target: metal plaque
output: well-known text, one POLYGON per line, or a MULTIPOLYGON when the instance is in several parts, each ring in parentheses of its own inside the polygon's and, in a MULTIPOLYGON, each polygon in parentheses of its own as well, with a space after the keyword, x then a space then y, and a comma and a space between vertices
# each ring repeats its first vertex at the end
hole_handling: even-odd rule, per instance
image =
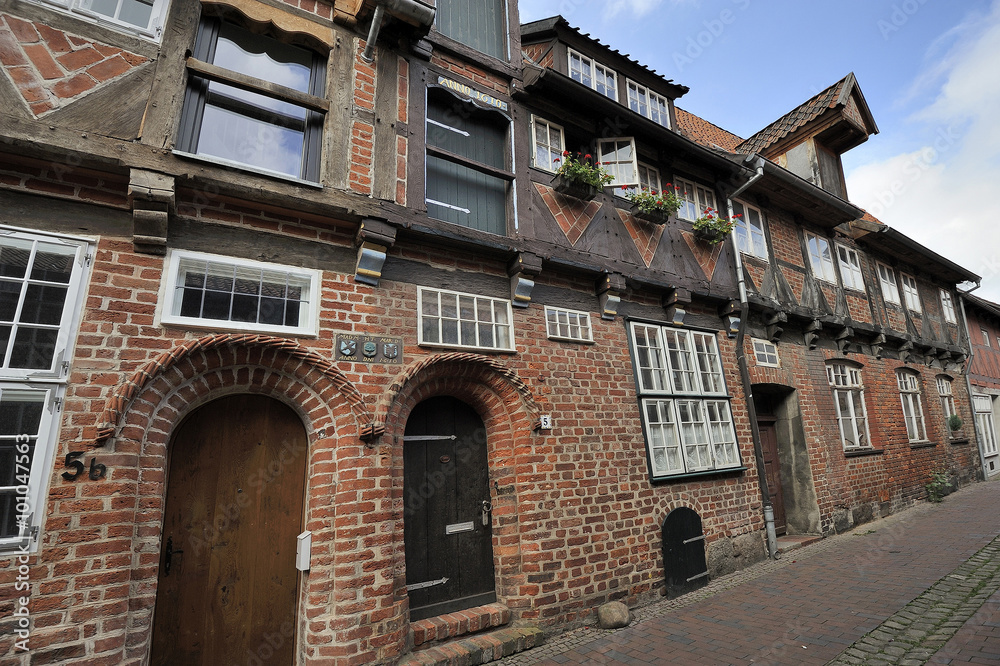
POLYGON ((471 531, 475 529, 474 521, 446 525, 446 534, 448 535, 471 531))
POLYGON ((401 337, 376 336, 368 335, 338 335, 336 339, 335 350, 337 361, 345 361, 388 364, 402 364, 403 358, 401 352, 403 345, 401 337))

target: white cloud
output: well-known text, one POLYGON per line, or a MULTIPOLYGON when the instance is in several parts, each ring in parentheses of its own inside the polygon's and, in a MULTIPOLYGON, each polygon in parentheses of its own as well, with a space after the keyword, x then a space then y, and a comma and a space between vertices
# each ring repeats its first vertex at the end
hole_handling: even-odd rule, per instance
POLYGON ((608 18, 614 17, 623 11, 628 10, 636 16, 642 16, 651 12, 661 4, 662 0, 607 0, 608 18))

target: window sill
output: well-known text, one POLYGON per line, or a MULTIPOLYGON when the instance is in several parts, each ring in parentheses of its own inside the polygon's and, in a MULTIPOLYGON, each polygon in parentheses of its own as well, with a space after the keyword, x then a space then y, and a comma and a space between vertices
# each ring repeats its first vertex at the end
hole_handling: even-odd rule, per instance
POLYGON ((915 442, 910 444, 911 450, 914 450, 928 448, 932 448, 937 446, 937 442, 927 441, 921 442, 915 442))
POLYGON ((654 477, 650 480, 654 483, 661 483, 683 481, 710 476, 716 476, 730 474, 741 474, 748 469, 744 466, 707 470, 668 476, 654 477))
POLYGON ((158 323, 165 328, 175 328, 185 330, 192 330, 221 333, 225 332, 260 335, 268 335, 277 337, 314 339, 318 338, 318 330, 291 329, 267 326, 252 327, 232 325, 234 323, 227 320, 193 319, 170 316, 161 318, 158 323))
POLYGON ((845 458, 855 458, 879 455, 884 454, 884 449, 872 449, 849 450, 844 452, 845 458))
POLYGON ((957 438, 952 438, 948 440, 951 445, 967 445, 970 443, 970 439, 967 437, 959 437, 957 438))
POLYGON ((443 349, 460 351, 464 351, 472 353, 487 353, 510 354, 512 355, 517 353, 517 349, 485 348, 476 347, 465 345, 456 345, 418 342, 419 347, 435 349, 443 349))
POLYGON ((172 154, 179 157, 209 164, 247 172, 282 180, 291 183, 320 190, 324 187, 321 183, 300 179, 286 174, 252 166, 229 160, 177 150, 173 150, 172 154))

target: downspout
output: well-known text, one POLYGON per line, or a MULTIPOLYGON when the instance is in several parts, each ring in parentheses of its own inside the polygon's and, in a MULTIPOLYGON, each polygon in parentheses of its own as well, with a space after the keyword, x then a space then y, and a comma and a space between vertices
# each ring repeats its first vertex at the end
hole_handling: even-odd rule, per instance
POLYGON ((374 61, 374 49, 385 13, 387 10, 392 14, 410 22, 414 22, 420 27, 428 27, 433 24, 435 16, 435 9, 414 0, 378 0, 373 16, 371 26, 366 41, 366 45, 361 57, 367 64, 374 61))
POLYGON ((972 387, 969 374, 973 361, 975 352, 972 342, 962 296, 967 295, 981 287, 981 283, 976 283, 975 286, 966 291, 962 291, 956 288, 958 292, 963 325, 969 346, 969 354, 965 373, 965 380, 971 413, 973 421, 973 431, 976 436, 976 442, 981 464, 982 480, 989 478, 982 446, 983 441, 983 435, 979 428, 976 416, 972 387))
MULTIPOLYGON (((769 558, 778 559, 776 534, 774 523, 774 514, 768 487, 751 381, 744 346, 745 334, 748 321, 749 305, 740 249, 735 234, 731 234, 731 239, 740 300, 740 323, 736 339, 736 352, 738 365, 743 385, 747 412, 750 423, 760 490, 762 497, 769 558)), ((756 181, 763 176, 764 158, 751 156, 747 157, 746 162, 754 161, 756 172, 749 180, 727 197, 727 210, 729 219, 733 219, 734 213, 732 201, 756 181)))

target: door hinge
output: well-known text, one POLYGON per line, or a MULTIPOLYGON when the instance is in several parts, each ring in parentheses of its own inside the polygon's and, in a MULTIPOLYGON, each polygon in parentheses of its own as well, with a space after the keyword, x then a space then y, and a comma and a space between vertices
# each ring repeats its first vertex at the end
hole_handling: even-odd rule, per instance
POLYGON ((445 578, 417 583, 407 585, 406 588, 408 592, 444 584, 448 582, 450 578, 446 577, 445 578))

